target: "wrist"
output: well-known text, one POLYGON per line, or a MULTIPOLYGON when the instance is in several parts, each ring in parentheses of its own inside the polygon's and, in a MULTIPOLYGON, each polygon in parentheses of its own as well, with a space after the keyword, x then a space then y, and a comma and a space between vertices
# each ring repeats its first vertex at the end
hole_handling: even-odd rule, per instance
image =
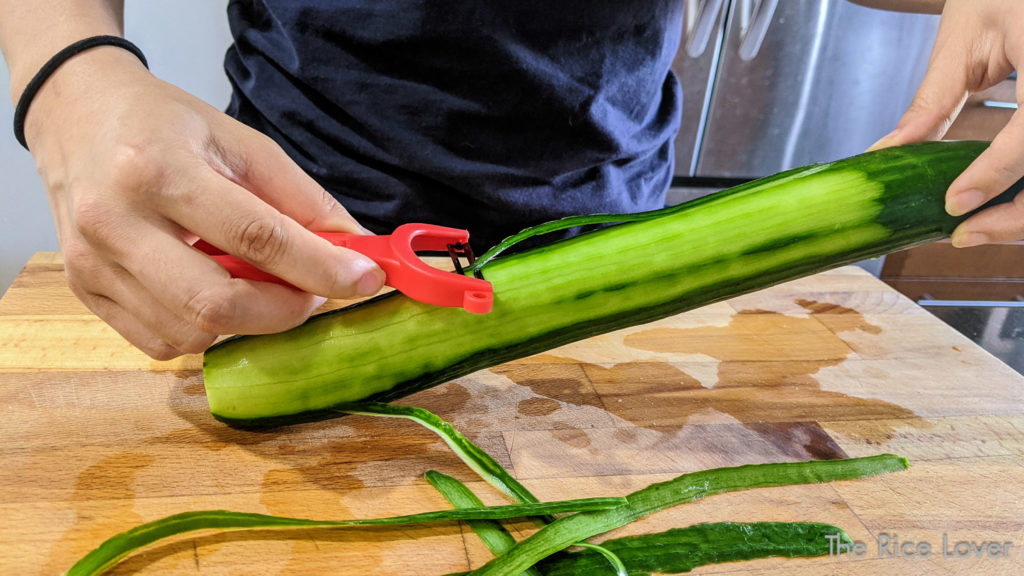
POLYGON ((26 141, 30 144, 49 127, 54 126, 59 130, 67 130, 71 128, 56 120, 64 116, 77 123, 88 123, 97 119, 88 114, 80 116, 67 115, 69 110, 97 98, 103 98, 102 94, 109 88, 114 88, 123 94, 131 85, 133 76, 138 78, 138 74, 149 75, 144 63, 132 52, 118 46, 98 45, 72 55, 61 63, 45 80, 31 98, 24 121, 24 134, 26 141))
POLYGON ((12 100, 16 103, 25 87, 43 65, 62 49, 84 38, 103 35, 124 36, 123 9, 123 0, 32 0, 28 2, 0 2, 0 45, 10 72, 10 89, 12 100))

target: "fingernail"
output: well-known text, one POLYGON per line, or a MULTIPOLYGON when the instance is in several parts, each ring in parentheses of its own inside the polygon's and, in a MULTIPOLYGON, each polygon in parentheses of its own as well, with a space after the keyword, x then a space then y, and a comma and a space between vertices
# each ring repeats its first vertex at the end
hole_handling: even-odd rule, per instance
POLYGON ((361 277, 357 285, 357 296, 371 296, 380 291, 384 283, 384 275, 382 271, 376 271, 372 270, 364 273, 361 277))
POLYGON ((953 216, 959 216, 967 213, 977 208, 983 204, 985 200, 984 195, 979 190, 971 189, 956 194, 946 200, 946 212, 953 216))
POLYGON ((952 239, 952 243, 954 247, 961 248, 967 248, 981 245, 989 243, 989 238, 985 233, 973 232, 958 233, 954 232, 952 239))
POLYGON ((375 235, 372 231, 360 225, 360 228, 364 236, 365 235, 375 235))
POLYGON ((327 300, 327 298, 320 296, 314 296, 313 301, 312 311, 315 311, 321 307, 327 300))

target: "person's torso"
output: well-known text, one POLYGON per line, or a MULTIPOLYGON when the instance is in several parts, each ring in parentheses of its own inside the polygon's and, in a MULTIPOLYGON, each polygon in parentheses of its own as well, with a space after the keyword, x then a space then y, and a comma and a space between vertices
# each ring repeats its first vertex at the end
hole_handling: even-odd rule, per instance
POLYGON ((561 0, 414 0, 346 1, 238 0, 230 3, 229 15, 236 42, 227 55, 226 68, 236 91, 229 112, 277 140, 294 159, 336 197, 369 229, 385 233, 404 221, 421 221, 470 229, 476 247, 488 246, 524 226, 570 214, 636 211, 660 207, 671 176, 671 143, 678 125, 681 92, 669 69, 681 32, 682 0, 561 0))

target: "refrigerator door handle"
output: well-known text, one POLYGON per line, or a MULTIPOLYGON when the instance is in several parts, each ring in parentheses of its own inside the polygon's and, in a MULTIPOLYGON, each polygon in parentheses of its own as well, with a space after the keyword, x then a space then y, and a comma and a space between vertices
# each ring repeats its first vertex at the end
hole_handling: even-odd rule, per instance
POLYGON ((725 3, 725 0, 691 0, 686 2, 685 27, 686 40, 685 49, 687 55, 692 58, 700 57, 706 50, 710 39, 715 29, 717 19, 725 3))
POLYGON ((740 36, 739 57, 744 61, 749 61, 756 57, 762 45, 778 4, 778 0, 740 0, 739 10, 740 36))

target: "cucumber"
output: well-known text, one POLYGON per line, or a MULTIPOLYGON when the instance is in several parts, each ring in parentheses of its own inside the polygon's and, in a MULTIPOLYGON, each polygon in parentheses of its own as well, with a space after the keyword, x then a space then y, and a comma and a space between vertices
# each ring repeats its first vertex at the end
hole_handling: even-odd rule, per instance
MULTIPOLYGON (((881 150, 830 163, 791 170, 655 213, 651 217, 607 228, 488 262, 480 272, 494 287, 493 311, 481 316, 461 309, 431 306, 394 293, 309 319, 305 324, 281 334, 229 338, 208 350, 204 359, 204 380, 211 413, 219 420, 238 426, 268 426, 338 416, 335 405, 365 400, 390 401, 488 367, 605 332, 666 317, 716 301, 845 264, 947 237, 961 220, 944 212, 944 193, 952 181, 988 146, 983 142, 933 142, 881 150)), ((1000 199, 1006 202, 1014 191, 1009 190, 1000 199)))

